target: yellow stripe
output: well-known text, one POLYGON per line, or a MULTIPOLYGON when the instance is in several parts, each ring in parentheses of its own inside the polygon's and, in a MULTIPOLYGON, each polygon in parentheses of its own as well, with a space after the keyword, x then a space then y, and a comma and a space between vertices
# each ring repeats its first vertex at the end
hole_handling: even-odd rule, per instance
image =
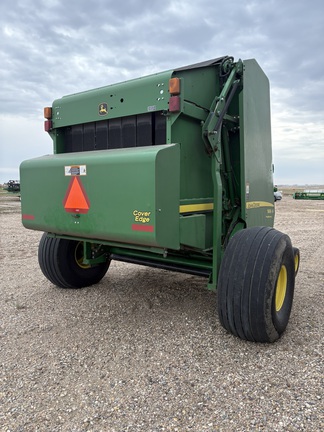
MULTIPOLYGON (((187 213, 203 211, 208 211, 213 210, 215 204, 211 203, 205 203, 203 204, 196 204, 184 205, 180 205, 179 209, 180 213, 187 213)), ((251 202, 247 202, 246 204, 246 208, 249 209, 259 208, 266 207, 274 207, 274 204, 272 203, 261 201, 253 201, 251 202)))
POLYGON ((202 211, 213 210, 214 206, 213 203, 205 203, 203 204, 198 204, 184 205, 180 205, 179 209, 180 213, 197 212, 202 211))
POLYGON ((246 208, 248 209, 252 209, 266 207, 274 207, 274 204, 272 203, 261 201, 251 201, 246 203, 246 208))

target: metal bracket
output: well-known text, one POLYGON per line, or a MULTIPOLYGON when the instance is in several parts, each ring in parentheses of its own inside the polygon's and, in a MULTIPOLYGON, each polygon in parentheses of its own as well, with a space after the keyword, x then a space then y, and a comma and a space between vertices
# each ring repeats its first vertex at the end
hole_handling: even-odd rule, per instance
MULTIPOLYGON (((227 79, 219 96, 215 97, 210 109, 210 112, 202 128, 202 136, 207 148, 210 147, 211 151, 214 152, 220 147, 221 133, 221 128, 224 117, 227 115, 227 110, 232 100, 241 81, 241 77, 243 72, 243 64, 240 59, 238 62, 232 65, 232 69, 227 79)), ((226 67, 229 68, 228 64, 226 67)))
POLYGON ((105 252, 102 244, 95 244, 88 242, 84 242, 83 244, 84 256, 83 263, 87 265, 96 265, 107 261, 107 253, 105 252))
MULTIPOLYGON (((226 64, 222 65, 223 69, 221 72, 228 76, 221 91, 220 95, 215 97, 211 106, 209 115, 202 126, 202 137, 208 152, 212 157, 212 174, 214 195, 213 198, 214 202, 213 225, 213 256, 212 271, 208 285, 208 289, 215 290, 217 285, 218 273, 221 261, 222 249, 222 202, 223 188, 221 171, 222 161, 222 150, 221 140, 223 120, 226 118, 228 108, 239 86, 243 72, 243 64, 240 59, 236 64, 229 59, 226 64)), ((230 191, 231 198, 233 201, 233 192, 230 191)), ((231 120, 235 117, 227 117, 231 120)))

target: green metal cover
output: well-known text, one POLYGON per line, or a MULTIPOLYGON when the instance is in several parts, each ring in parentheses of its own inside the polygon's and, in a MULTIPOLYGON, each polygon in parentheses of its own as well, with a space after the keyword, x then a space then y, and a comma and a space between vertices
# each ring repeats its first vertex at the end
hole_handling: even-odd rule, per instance
POLYGON ((242 175, 241 184, 242 216, 246 223, 247 227, 254 226, 273 226, 274 216, 273 175, 271 136, 270 103, 269 81, 264 73, 256 61, 252 60, 244 60, 243 88, 240 97, 240 130, 242 146, 241 147, 241 155, 242 175))
POLYGON ((179 245, 180 147, 177 143, 169 145, 80 153, 73 153, 45 156, 23 162, 21 166, 22 200, 22 219, 24 227, 64 235, 163 248, 179 249, 179 245))
POLYGON ((117 118, 134 114, 167 110, 169 101, 168 92, 168 83, 172 75, 172 71, 166 71, 143 78, 136 79, 91 90, 85 92, 68 95, 54 101, 52 106, 53 112, 53 128, 58 128, 74 124, 80 124, 108 118, 117 118))

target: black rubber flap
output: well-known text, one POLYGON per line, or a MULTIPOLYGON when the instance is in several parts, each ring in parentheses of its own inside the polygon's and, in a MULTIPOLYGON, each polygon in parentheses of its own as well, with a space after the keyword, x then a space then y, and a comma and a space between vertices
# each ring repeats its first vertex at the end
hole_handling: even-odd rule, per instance
POLYGON ((178 68, 173 71, 180 71, 193 69, 202 68, 219 64, 225 59, 229 56, 224 56, 218 58, 209 60, 194 64, 178 68))

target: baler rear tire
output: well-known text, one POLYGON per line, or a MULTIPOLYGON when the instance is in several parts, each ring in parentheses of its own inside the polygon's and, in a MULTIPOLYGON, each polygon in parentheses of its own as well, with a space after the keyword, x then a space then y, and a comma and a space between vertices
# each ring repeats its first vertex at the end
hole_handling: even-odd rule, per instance
POLYGON ((46 278, 55 285, 61 288, 73 288, 78 289, 98 283, 102 279, 106 273, 110 264, 110 260, 95 266, 86 266, 82 264, 82 256, 83 250, 82 243, 72 240, 49 237, 47 233, 44 233, 40 241, 38 251, 38 259, 41 270, 46 278))
POLYGON ((294 292, 295 276, 294 254, 291 242, 288 236, 272 228, 266 227, 254 227, 241 230, 233 236, 226 248, 220 269, 218 283, 218 311, 220 322, 226 330, 242 339, 257 342, 273 342, 278 339, 285 330, 288 323, 292 306, 294 292))

